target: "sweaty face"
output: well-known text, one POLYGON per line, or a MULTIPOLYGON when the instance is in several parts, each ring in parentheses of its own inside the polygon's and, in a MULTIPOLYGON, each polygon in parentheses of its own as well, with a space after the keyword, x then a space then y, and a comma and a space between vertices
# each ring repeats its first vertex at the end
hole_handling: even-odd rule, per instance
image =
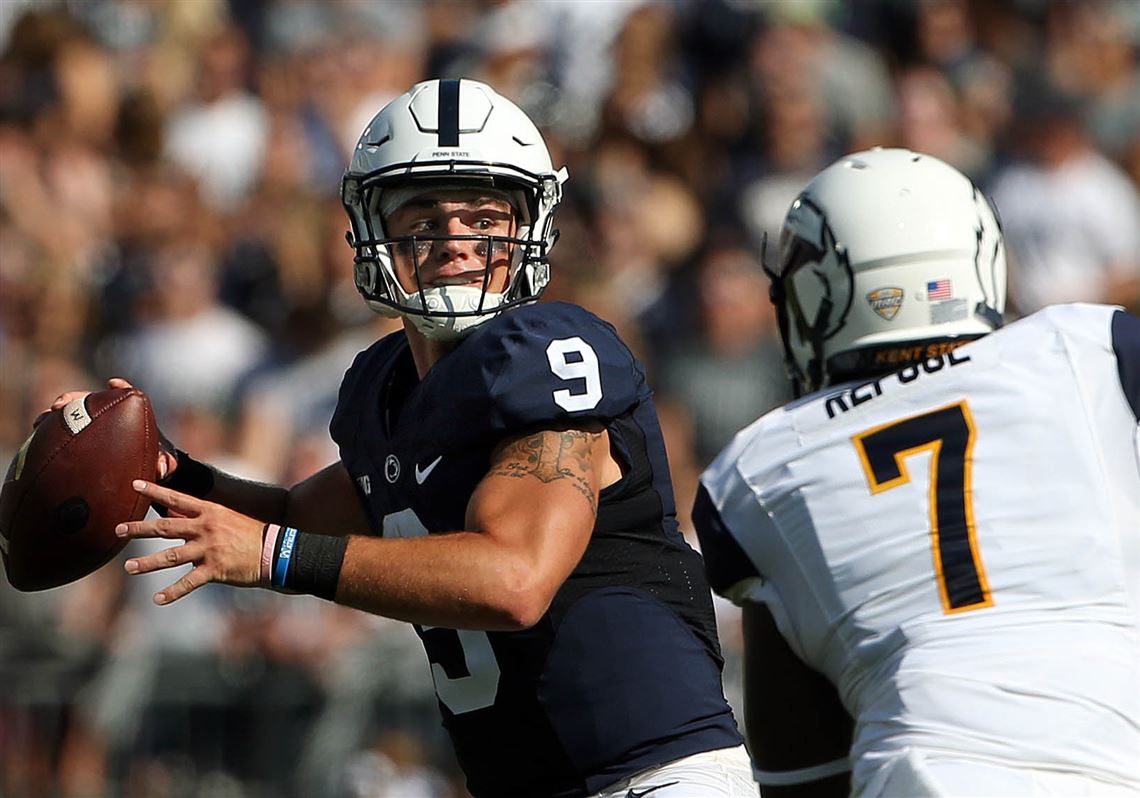
POLYGON ((404 290, 409 293, 441 286, 468 286, 482 289, 488 271, 487 292, 502 293, 507 287, 512 248, 508 243, 485 238, 489 236, 515 236, 517 231, 514 208, 505 199, 487 196, 479 191, 440 190, 416 197, 393 211, 385 221, 387 236, 394 238, 415 236, 417 240, 395 243, 391 247, 396 274, 404 290))

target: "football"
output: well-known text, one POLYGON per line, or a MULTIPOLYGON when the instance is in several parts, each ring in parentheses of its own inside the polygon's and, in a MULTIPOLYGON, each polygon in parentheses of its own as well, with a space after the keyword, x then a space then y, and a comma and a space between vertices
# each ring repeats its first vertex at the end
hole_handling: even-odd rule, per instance
POLYGON ((155 480, 160 435, 148 397, 136 388, 123 388, 91 393, 45 415, 18 451, 7 471, 0 496, 0 552, 10 584, 21 591, 38 591, 69 583, 93 572, 119 553, 127 541, 113 534, 116 524, 144 518, 150 502, 131 487, 133 479, 155 480))

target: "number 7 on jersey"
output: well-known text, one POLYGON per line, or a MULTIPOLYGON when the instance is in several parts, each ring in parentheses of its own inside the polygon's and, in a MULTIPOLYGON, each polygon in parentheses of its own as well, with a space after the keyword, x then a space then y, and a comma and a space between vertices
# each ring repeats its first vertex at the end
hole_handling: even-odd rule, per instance
POLYGON ((953 613, 991 606, 993 602, 976 542, 972 495, 972 456, 976 427, 965 400, 952 405, 887 423, 852 437, 872 493, 876 494, 911 482, 905 459, 921 452, 931 452, 929 484, 930 530, 935 572, 944 612, 953 613))

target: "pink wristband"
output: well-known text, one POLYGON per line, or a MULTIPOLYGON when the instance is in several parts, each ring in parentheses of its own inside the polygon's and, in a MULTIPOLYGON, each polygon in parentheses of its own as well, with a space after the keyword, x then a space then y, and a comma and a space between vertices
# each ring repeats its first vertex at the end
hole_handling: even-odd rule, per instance
POLYGON ((265 587, 271 587, 272 562, 281 526, 276 524, 267 524, 263 540, 260 568, 260 586, 265 587))

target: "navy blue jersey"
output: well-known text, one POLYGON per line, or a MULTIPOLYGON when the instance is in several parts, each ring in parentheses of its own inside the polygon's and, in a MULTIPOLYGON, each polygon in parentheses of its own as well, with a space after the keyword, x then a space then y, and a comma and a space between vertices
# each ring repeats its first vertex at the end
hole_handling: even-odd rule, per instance
POLYGON ((641 367, 611 326, 575 305, 555 303, 511 310, 480 326, 419 381, 404 333, 389 335, 359 355, 345 377, 330 430, 377 534, 403 537, 463 530, 469 496, 488 471, 492 449, 508 435, 594 420, 606 425, 624 477, 601 493, 596 525, 583 557, 536 626, 520 632, 489 632, 417 627, 433 671, 441 711, 473 796, 583 796, 653 765, 703 751, 739 745, 741 740, 720 685, 721 664, 710 594, 701 560, 679 534, 663 439, 641 367))

